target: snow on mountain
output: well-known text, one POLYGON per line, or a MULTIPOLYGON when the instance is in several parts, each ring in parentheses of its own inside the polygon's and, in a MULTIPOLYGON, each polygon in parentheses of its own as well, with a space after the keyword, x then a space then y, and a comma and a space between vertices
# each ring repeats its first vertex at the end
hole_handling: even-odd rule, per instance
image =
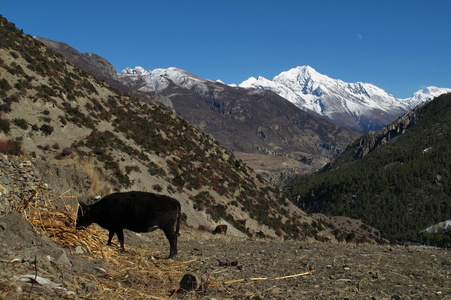
MULTIPOLYGON (((348 83, 338 79, 333 79, 318 72, 309 66, 300 66, 281 73, 270 80, 263 77, 252 77, 241 83, 238 87, 273 91, 305 111, 314 113, 330 119, 335 124, 359 130, 379 130, 392 122, 418 105, 446 92, 451 92, 451 89, 429 87, 416 92, 413 97, 405 99, 399 99, 373 84, 359 82, 355 83, 348 83)), ((203 96, 217 94, 224 90, 221 80, 213 81, 200 78, 179 68, 172 67, 165 69, 146 70, 140 66, 133 68, 127 68, 118 74, 119 80, 124 83, 128 82, 143 92, 153 92, 160 93, 168 88, 171 84, 191 90, 203 96)))
POLYGON ((406 99, 399 99, 373 84, 359 82, 355 83, 347 83, 338 79, 334 79, 319 73, 310 66, 300 66, 281 73, 270 80, 263 77, 256 78, 252 77, 240 84, 239 87, 270 90, 285 98, 304 110, 313 112, 331 119, 335 123, 357 129, 364 130, 376 130, 388 124, 404 113, 409 111, 419 104, 451 90, 431 87, 415 93, 414 97, 406 99))
POLYGON ((171 82, 180 87, 193 90, 202 95, 209 92, 209 88, 206 83, 213 83, 213 81, 202 79, 181 69, 173 67, 162 69, 146 70, 143 68, 138 66, 134 68, 127 68, 118 74, 120 80, 126 78, 131 81, 136 81, 143 80, 144 82, 139 89, 144 92, 153 92, 160 93, 167 88, 171 83, 171 82))
POLYGON ((442 94, 451 92, 451 88, 440 88, 432 86, 431 87, 427 87, 416 92, 413 97, 406 99, 419 104, 423 102, 427 102, 435 97, 442 95, 442 94))
POLYGON ((451 219, 449 219, 447 220, 431 226, 425 229, 425 231, 432 233, 437 233, 439 232, 451 230, 451 219))

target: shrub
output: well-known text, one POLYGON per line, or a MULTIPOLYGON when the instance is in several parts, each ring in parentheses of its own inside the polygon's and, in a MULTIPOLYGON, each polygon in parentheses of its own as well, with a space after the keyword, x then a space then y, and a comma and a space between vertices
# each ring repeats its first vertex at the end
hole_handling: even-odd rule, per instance
POLYGON ((160 177, 166 176, 166 172, 156 164, 153 162, 149 162, 148 165, 148 170, 147 170, 150 175, 154 175, 162 176, 160 177))
POLYGON ((10 132, 10 121, 6 119, 0 119, 0 130, 7 134, 10 132))
POLYGON ((11 86, 6 79, 0 79, 0 96, 4 97, 6 96, 6 92, 12 88, 11 86))
POLYGON ((130 174, 132 171, 136 172, 140 172, 140 170, 139 166, 135 165, 136 166, 125 166, 125 170, 126 174, 130 174))
POLYGON ((17 118, 13 119, 14 126, 15 125, 20 128, 24 130, 27 130, 28 128, 28 124, 26 120, 24 119, 18 118, 17 118))
POLYGON ((280 237, 284 236, 283 235, 283 230, 281 228, 277 228, 275 231, 275 234, 280 237))
POLYGON ((21 155, 23 154, 21 142, 19 141, 15 141, 7 140, 9 141, 1 140, 0 138, 0 153, 12 155, 21 155))
POLYGON ((163 188, 162 186, 158 184, 154 184, 152 187, 155 191, 160 192, 164 189, 163 188))
POLYGON ((63 149, 61 153, 57 154, 55 157, 56 159, 60 160, 70 155, 71 153, 72 155, 72 149, 70 148, 67 148, 63 149))
POLYGON ((45 124, 44 124, 40 127, 40 131, 41 131, 47 136, 51 134, 52 134, 52 133, 54 129, 52 126, 45 124))

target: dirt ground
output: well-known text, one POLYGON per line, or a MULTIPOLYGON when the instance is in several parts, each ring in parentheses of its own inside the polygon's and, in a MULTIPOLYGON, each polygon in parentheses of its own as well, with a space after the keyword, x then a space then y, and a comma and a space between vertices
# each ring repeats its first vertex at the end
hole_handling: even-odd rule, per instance
MULTIPOLYGON (((217 235, 183 227, 179 239, 179 255, 173 260, 165 259, 169 252, 168 243, 161 231, 138 235, 127 231, 125 237, 126 253, 120 253, 117 242, 111 246, 104 245, 100 255, 92 254, 81 246, 63 247, 42 234, 36 234, 35 230, 18 212, 0 217, 0 299, 170 299, 265 299, 451 299, 451 254, 449 250, 411 246, 380 246, 372 244, 357 244, 265 240, 233 237, 226 235, 217 235), (204 283, 199 290, 185 292, 178 290, 182 277, 186 274, 194 274, 204 283)), ((103 245, 107 239, 107 232, 97 228, 103 245)))

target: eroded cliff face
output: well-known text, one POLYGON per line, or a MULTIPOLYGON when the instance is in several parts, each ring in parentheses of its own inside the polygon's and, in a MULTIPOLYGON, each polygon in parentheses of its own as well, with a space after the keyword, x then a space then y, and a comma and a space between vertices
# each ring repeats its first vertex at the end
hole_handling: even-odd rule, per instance
POLYGON ((375 133, 362 136, 361 138, 357 140, 358 147, 356 147, 354 154, 354 160, 362 158, 367 154, 376 149, 387 142, 394 139, 403 134, 413 125, 414 125, 417 119, 417 114, 414 110, 412 112, 399 119, 393 123, 387 126, 381 130, 375 133))
POLYGON ((333 161, 325 166, 322 170, 325 171, 335 169, 361 159, 370 153, 386 143, 399 137, 407 132, 413 125, 417 123, 421 117, 421 105, 415 109, 379 131, 366 134, 357 139, 348 145, 347 149, 333 161))

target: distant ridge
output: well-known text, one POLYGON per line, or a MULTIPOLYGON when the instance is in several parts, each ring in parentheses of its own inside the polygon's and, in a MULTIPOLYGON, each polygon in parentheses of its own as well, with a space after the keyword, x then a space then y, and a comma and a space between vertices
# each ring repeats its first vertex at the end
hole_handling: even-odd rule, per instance
POLYGON ((252 77, 238 85, 245 88, 253 88, 272 91, 288 100, 305 111, 313 112, 328 118, 339 125, 363 131, 374 130, 379 130, 416 106, 422 103, 451 90, 446 88, 429 87, 419 91, 412 98, 399 99, 373 84, 359 82, 355 83, 347 83, 338 79, 333 79, 318 72, 310 66, 300 66, 281 73, 270 80, 263 77, 256 78, 252 77))

